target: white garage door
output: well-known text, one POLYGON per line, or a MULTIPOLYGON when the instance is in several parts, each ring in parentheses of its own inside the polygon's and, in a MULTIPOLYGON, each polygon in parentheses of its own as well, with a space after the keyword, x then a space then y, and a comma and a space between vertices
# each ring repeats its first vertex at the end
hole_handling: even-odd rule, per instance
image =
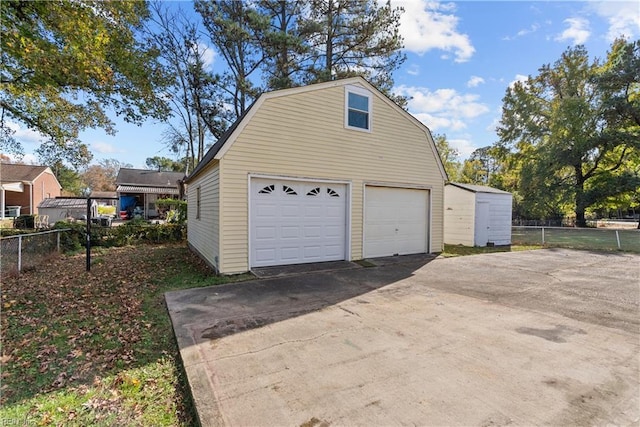
POLYGON ((251 267, 257 267, 339 260, 344 260, 346 251, 346 185, 311 182, 304 182, 257 178, 252 178, 251 183, 251 249, 251 267))
POLYGON ((428 232, 428 206, 429 194, 428 190, 366 186, 365 191, 364 257, 375 257, 428 252, 428 232))

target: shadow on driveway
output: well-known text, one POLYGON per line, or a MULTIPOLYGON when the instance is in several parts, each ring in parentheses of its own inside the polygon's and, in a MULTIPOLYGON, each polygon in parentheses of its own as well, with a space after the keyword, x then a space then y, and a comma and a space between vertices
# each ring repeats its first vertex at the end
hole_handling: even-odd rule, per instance
POLYGON ((341 265, 336 270, 326 271, 316 271, 312 274, 303 274, 307 271, 303 265, 296 269, 287 269, 290 275, 239 283, 169 292, 165 296, 179 347, 183 348, 309 313, 361 295, 412 276, 415 271, 435 259, 435 255, 422 254, 374 259, 369 262, 373 268, 367 268, 351 263, 352 269, 341 265), (395 268, 374 268, 386 266, 392 264, 395 268))

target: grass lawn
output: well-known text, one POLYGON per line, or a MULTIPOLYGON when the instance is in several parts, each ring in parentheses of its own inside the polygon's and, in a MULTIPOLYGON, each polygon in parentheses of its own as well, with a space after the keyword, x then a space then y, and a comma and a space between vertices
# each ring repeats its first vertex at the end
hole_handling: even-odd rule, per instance
MULTIPOLYGON (((619 250, 631 252, 640 253, 640 230, 630 229, 617 230, 617 237, 615 229, 595 228, 564 228, 544 227, 544 243, 546 247, 560 247, 576 249, 615 251, 619 250), (618 237, 620 241, 620 249, 618 249, 618 237)), ((512 234, 512 241, 517 244, 542 244, 542 230, 538 227, 514 227, 512 234)))
POLYGON ((215 276, 183 243, 178 245, 134 246, 93 251, 92 272, 86 273, 84 255, 57 256, 19 277, 2 277, 1 321, 2 343, 1 355, 0 420, 18 425, 113 426, 190 426, 196 423, 163 295, 168 290, 214 285, 232 280, 247 280, 249 275, 233 278, 215 276))
POLYGON ((487 247, 473 247, 458 245, 451 245, 445 244, 444 251, 439 255, 443 257, 450 257, 471 255, 487 253, 521 251, 537 249, 540 249, 544 246, 535 244, 523 245, 511 245, 487 247))

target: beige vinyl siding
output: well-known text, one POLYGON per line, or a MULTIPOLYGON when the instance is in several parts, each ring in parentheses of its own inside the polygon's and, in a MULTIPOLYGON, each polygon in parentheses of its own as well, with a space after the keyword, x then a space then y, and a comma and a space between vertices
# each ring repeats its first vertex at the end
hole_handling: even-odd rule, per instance
POLYGON ((220 190, 219 171, 219 163, 215 161, 210 166, 189 183, 188 190, 188 240, 191 246, 213 266, 219 271, 219 259, 220 253, 219 236, 220 190), (200 188, 200 217, 196 219, 197 199, 197 188, 200 188))
POLYGON ((475 193, 448 184, 445 188, 444 230, 444 242, 447 244, 459 244, 469 246, 474 246, 475 232, 475 193))
POLYGON ((314 179, 332 179, 351 182, 351 259, 362 259, 363 207, 364 183, 378 183, 430 187, 432 196, 432 220, 431 251, 436 252, 442 250, 443 179, 424 130, 405 115, 382 100, 377 94, 373 94, 372 132, 344 129, 345 87, 338 86, 265 99, 220 161, 222 229, 221 246, 224 256, 221 267, 224 273, 242 272, 248 270, 248 174, 257 174, 314 179))

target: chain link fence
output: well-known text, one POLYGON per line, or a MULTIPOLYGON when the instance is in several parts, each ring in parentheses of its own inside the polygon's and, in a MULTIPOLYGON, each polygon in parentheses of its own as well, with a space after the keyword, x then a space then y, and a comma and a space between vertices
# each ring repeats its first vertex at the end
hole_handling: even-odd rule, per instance
POLYGON ((68 232, 68 229, 61 229, 11 236, 5 236, 0 239, 0 271, 2 276, 19 273, 37 266, 53 253, 60 251, 60 241, 62 233, 68 232))
POLYGON ((559 247, 580 249, 603 250, 619 250, 640 253, 640 230, 630 229, 579 228, 559 227, 512 227, 512 244, 517 245, 543 245, 551 247, 559 247))

